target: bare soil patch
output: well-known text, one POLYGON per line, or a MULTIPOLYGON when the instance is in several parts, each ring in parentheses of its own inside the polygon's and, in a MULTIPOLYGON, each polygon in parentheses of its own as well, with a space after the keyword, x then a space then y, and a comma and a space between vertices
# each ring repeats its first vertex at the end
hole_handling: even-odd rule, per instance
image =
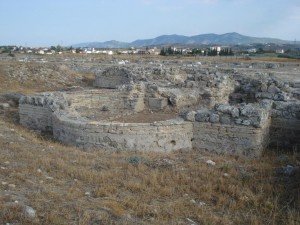
POLYGON ((176 118, 178 115, 177 113, 173 112, 154 112, 145 111, 141 112, 130 115, 118 117, 115 119, 113 119, 113 121, 127 123, 151 123, 155 122, 168 120, 176 118))

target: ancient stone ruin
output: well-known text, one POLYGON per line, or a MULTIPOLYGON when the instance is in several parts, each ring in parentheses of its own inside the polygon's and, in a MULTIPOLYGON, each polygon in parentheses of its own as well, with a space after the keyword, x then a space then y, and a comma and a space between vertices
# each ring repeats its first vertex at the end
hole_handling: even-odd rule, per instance
POLYGON ((282 66, 286 72, 291 68, 287 65, 267 64, 254 64, 250 65, 236 64, 228 64, 220 65, 170 61, 168 62, 131 63, 127 65, 100 65, 97 71, 94 86, 89 89, 41 93, 31 96, 23 96, 19 102, 20 123, 29 128, 53 134, 54 138, 65 144, 77 146, 86 149, 158 151, 167 152, 172 150, 197 148, 222 153, 250 156, 259 156, 264 148, 269 146, 279 148, 298 148, 300 143, 300 118, 299 83, 283 81, 272 75, 269 70, 282 66))

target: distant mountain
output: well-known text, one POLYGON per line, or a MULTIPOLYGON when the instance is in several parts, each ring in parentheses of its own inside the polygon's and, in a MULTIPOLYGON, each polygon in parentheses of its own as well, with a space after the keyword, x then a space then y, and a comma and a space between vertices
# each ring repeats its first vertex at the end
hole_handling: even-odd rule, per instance
POLYGON ((153 39, 137 40, 130 43, 129 43, 130 45, 135 47, 142 46, 162 45, 169 44, 185 44, 188 42, 189 38, 189 37, 186 36, 173 34, 174 35, 164 35, 157 37, 153 39))
POLYGON ((96 48, 127 48, 129 45, 129 43, 121 42, 113 40, 109 41, 103 42, 92 42, 82 43, 73 45, 71 46, 75 48, 79 47, 96 48))
POLYGON ((243 44, 264 43, 274 43, 279 44, 286 43, 289 41, 279 40, 281 39, 267 38, 261 38, 246 36, 234 32, 232 33, 228 33, 219 35, 215 34, 205 34, 201 35, 193 36, 189 38, 189 43, 192 44, 205 44, 212 45, 210 44, 229 45, 243 44))
POLYGON ((104 42, 90 42, 72 45, 74 47, 83 47, 106 48, 117 48, 140 47, 150 46, 169 45, 175 45, 173 44, 182 45, 236 45, 240 44, 243 45, 257 43, 268 43, 283 44, 291 42, 273 38, 262 38, 246 36, 240 34, 235 32, 230 33, 222 34, 221 35, 210 33, 212 34, 204 34, 193 36, 187 36, 172 34, 174 35, 164 35, 151 39, 136 40, 130 43, 115 41, 116 40, 104 42))

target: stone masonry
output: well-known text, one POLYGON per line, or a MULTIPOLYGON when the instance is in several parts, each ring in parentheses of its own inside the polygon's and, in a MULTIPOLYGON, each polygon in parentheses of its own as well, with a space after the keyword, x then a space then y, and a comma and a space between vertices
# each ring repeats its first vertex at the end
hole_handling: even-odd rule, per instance
POLYGON ((266 147, 299 149, 300 141, 300 104, 297 85, 279 79, 271 74, 268 69, 278 69, 281 65, 271 67, 259 64, 243 66, 230 64, 220 65, 188 64, 191 62, 176 62, 169 61, 148 64, 110 65, 99 69, 94 84, 95 88, 77 91, 55 92, 40 93, 32 96, 23 96, 19 101, 20 124, 30 128, 53 134, 54 138, 65 144, 77 146, 86 149, 158 151, 166 152, 181 149, 203 149, 223 154, 230 154, 254 157, 258 157, 266 147), (129 116, 137 119, 133 122, 125 120, 129 116), (166 119, 166 115, 173 116, 166 119), (154 118, 148 121, 147 117, 154 118))

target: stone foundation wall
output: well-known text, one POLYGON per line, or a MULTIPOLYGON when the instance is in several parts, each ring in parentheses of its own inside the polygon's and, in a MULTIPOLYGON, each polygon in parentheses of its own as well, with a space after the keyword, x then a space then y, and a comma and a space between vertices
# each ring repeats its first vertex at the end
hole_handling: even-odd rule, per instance
POLYGON ((254 157, 259 156, 264 148, 268 146, 269 140, 269 130, 271 118, 270 115, 272 102, 267 100, 254 104, 239 104, 234 106, 226 104, 218 104, 211 109, 206 109, 206 108, 195 111, 190 111, 186 112, 182 115, 185 120, 194 122, 193 135, 193 147, 197 148, 220 153, 254 157))
POLYGON ((235 87, 235 83, 231 76, 217 71, 202 70, 197 69, 192 72, 190 71, 186 81, 185 82, 184 87, 191 89, 195 89, 195 88, 199 90, 199 106, 206 107, 211 107, 218 103, 227 103, 229 100, 229 95, 234 91, 235 87))
POLYGON ((66 97, 63 93, 57 92, 55 95, 51 93, 40 93, 39 95, 31 96, 22 96, 19 100, 19 109, 20 123, 23 125, 32 129, 39 130, 45 132, 52 132, 52 114, 55 110, 68 108, 69 103, 66 97))
POLYGON ((52 130, 52 111, 47 105, 46 107, 27 104, 20 104, 19 106, 20 124, 26 127, 28 127, 35 130, 39 130, 43 132, 51 132, 52 130))
POLYGON ((182 120, 175 120, 153 123, 119 123, 115 122, 111 123, 87 122, 69 119, 67 115, 60 115, 55 113, 53 117, 53 134, 56 139, 67 145, 74 145, 84 149, 124 150, 154 151, 165 152, 181 149, 191 149, 192 145, 193 129, 193 124, 182 120))
POLYGON ((300 120, 291 119, 273 118, 272 121, 270 129, 270 147, 274 148, 287 149, 300 149, 300 120))
POLYGON ((138 112, 142 111, 144 108, 144 94, 141 92, 130 93, 121 91, 111 90, 99 90, 95 91, 91 91, 71 94, 69 98, 71 103, 71 106, 76 109, 85 108, 86 112, 90 108, 95 108, 99 109, 99 111, 103 110, 104 111, 109 111, 113 114, 121 114, 125 111, 138 112))
POLYGON ((270 122, 265 123, 264 127, 258 128, 236 125, 226 125, 217 123, 201 122, 195 122, 193 130, 193 147, 219 153, 246 156, 255 157, 259 156, 264 148, 267 147, 269 139, 269 128, 270 122))
POLYGON ((73 92, 65 94, 58 92, 55 94, 43 93, 33 96, 25 96, 20 99, 19 104, 20 123, 25 126, 34 129, 43 131, 52 131, 52 115, 54 111, 67 109, 73 112, 74 116, 84 117, 88 117, 94 114, 103 114, 103 120, 108 115, 111 117, 124 114, 128 114, 144 110, 144 94, 139 92, 132 93, 113 90, 89 90, 91 91, 73 92))
POLYGON ((118 86, 126 84, 129 84, 132 79, 131 76, 132 76, 129 70, 119 67, 112 67, 105 70, 99 75, 97 76, 95 81, 94 84, 95 87, 104 88, 109 88, 114 89, 118 88, 118 86))
POLYGON ((300 149, 300 103, 296 101, 286 102, 278 101, 274 102, 272 112, 272 121, 270 131, 270 146, 274 148, 293 149, 300 149))

